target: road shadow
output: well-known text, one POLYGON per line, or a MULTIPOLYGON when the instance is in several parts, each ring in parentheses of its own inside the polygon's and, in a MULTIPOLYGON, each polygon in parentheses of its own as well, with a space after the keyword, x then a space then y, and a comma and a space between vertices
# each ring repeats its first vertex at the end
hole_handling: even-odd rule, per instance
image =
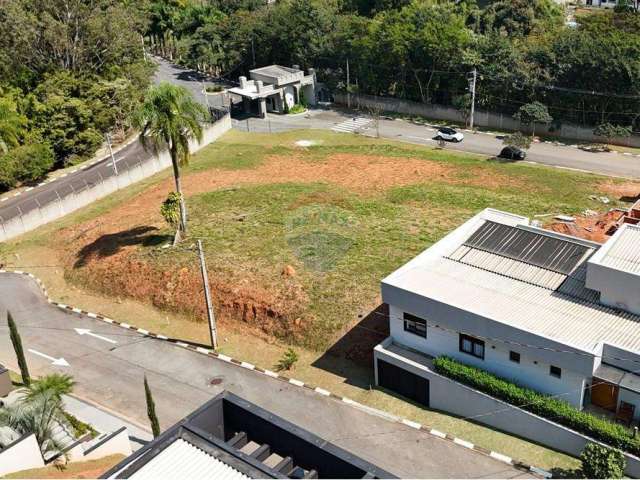
POLYGON ((373 348, 389 335, 388 305, 382 304, 364 316, 320 357, 311 365, 344 378, 346 383, 368 390, 374 384, 373 359, 373 348))
POLYGON ((119 252, 123 247, 128 246, 139 245, 147 247, 157 246, 172 240, 172 236, 163 234, 151 233, 157 231, 158 227, 148 226, 139 226, 134 228, 116 233, 103 235, 91 243, 84 246, 78 253, 74 268, 80 268, 86 265, 89 258, 105 258, 113 255, 119 252))

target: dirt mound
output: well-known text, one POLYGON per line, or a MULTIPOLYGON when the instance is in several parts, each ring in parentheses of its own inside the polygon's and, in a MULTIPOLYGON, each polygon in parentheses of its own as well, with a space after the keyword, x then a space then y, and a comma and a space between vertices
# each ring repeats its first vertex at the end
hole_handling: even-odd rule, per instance
MULTIPOLYGON (((184 268, 161 269, 128 255, 115 257, 110 257, 97 262, 92 260, 78 272, 85 284, 91 288, 118 296, 125 296, 150 303, 159 308, 189 315, 198 321, 206 321, 206 309, 200 272, 195 268, 184 268)), ((247 278, 243 280, 225 279, 221 278, 214 272, 210 272, 210 284, 217 318, 222 322, 236 321, 240 320, 269 334, 286 338, 295 338, 302 334, 308 326, 308 322, 300 320, 302 311, 309 300, 296 281, 283 281, 279 288, 273 291, 259 287, 257 282, 247 278)))
POLYGON ((611 233, 617 222, 625 213, 618 210, 611 210, 605 213, 591 216, 580 216, 576 217, 575 222, 553 222, 544 227, 548 229, 560 233, 573 236, 600 243, 604 243, 610 237, 611 233))

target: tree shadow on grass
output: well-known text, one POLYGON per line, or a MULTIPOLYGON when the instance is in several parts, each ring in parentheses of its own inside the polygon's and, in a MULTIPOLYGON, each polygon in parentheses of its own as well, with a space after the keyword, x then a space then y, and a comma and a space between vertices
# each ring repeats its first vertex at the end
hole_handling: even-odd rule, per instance
POLYGON ((90 244, 84 246, 78 253, 74 268, 80 268, 86 265, 88 260, 95 257, 100 258, 105 258, 113 255, 119 252, 123 247, 137 245, 141 245, 147 247, 157 246, 172 240, 172 235, 162 235, 150 232, 158 231, 157 227, 149 226, 139 226, 134 228, 116 233, 103 235, 90 244))
POLYGON ((388 305, 382 304, 364 316, 317 360, 311 365, 344 378, 346 383, 362 388, 368 389, 374 385, 373 356, 373 348, 389 335, 388 305))

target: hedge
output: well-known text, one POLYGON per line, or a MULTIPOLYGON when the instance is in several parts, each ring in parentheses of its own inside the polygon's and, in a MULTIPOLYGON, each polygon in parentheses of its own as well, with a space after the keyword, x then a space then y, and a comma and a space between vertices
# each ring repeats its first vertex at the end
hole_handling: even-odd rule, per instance
POLYGON ((640 438, 634 438, 628 429, 621 425, 609 421, 605 419, 577 409, 566 402, 540 393, 489 373, 483 370, 463 364, 448 357, 439 357, 433 361, 435 371, 440 374, 542 417, 565 426, 614 447, 628 452, 640 457, 640 438))

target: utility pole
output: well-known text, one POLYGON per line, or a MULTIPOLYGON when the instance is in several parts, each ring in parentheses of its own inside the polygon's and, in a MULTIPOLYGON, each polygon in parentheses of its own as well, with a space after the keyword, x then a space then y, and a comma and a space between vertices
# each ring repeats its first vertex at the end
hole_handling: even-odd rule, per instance
POLYGON ((114 172, 116 176, 118 175, 118 171, 112 148, 111 137, 109 133, 106 133, 105 136, 108 146, 112 163, 112 165, 114 172))
POLYGON ((471 99, 470 120, 469 127, 472 131, 474 127, 475 101, 476 93, 477 69, 474 67, 472 74, 471 85, 471 93, 472 97, 471 99))
POLYGON ((349 109, 351 105, 350 98, 350 73, 349 64, 349 60, 347 57, 346 64, 346 73, 347 79, 346 77, 347 87, 347 105, 349 109))
POLYGON ((198 240, 197 242, 202 276, 208 317, 210 331, 211 343, 213 349, 217 349, 217 336, 216 321, 212 306, 210 290, 203 249, 201 240, 198 240))

